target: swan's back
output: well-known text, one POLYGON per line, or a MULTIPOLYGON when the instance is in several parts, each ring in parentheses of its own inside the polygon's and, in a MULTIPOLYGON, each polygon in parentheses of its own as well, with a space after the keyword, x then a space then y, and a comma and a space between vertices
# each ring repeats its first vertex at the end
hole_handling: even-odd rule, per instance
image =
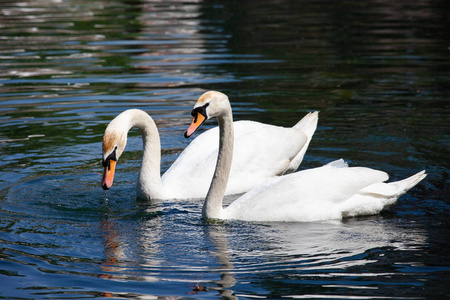
POLYGON ((238 219, 252 221, 310 221, 339 219, 350 216, 375 214, 391 205, 404 193, 425 177, 424 173, 422 172, 402 181, 391 183, 382 183, 388 179, 388 175, 384 172, 362 167, 355 167, 349 168, 340 160, 331 164, 318 168, 303 171, 276 178, 252 190, 233 202, 224 211, 224 219, 238 219))
MULTIPOLYGON (((226 192, 227 195, 243 193, 261 184, 267 179, 281 174, 288 168, 291 161, 300 151, 307 141, 306 135, 299 129, 279 127, 251 121, 238 121, 234 123, 235 136, 232 166, 226 192)), ((212 179, 218 155, 219 131, 217 127, 205 132, 192 141, 161 179, 166 193, 170 197, 178 197, 178 195, 191 195, 191 198, 203 198, 207 192, 212 179)))

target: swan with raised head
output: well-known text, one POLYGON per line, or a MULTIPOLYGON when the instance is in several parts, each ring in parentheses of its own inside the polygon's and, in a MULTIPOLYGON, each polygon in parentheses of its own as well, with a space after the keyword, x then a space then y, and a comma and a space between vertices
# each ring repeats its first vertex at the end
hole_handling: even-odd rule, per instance
POLYGON ((204 219, 236 219, 250 221, 313 221, 339 219, 345 217, 376 214, 394 204, 398 198, 427 176, 424 170, 406 179, 397 182, 385 183, 389 176, 385 172, 363 167, 350 167, 341 159, 320 167, 273 178, 254 188, 234 201, 227 207, 223 209, 222 202, 227 183, 233 156, 233 136, 234 132, 231 106, 227 96, 219 92, 211 91, 203 94, 198 100, 192 112, 193 120, 185 134, 187 138, 208 119, 217 118, 220 132, 219 149, 215 171, 203 206, 202 215, 204 219))
MULTIPOLYGON (((206 196, 211 178, 213 174, 218 150, 217 142, 220 131, 217 127, 204 132, 191 142, 161 178, 160 172, 161 150, 159 134, 155 122, 146 112, 136 109, 131 109, 123 112, 110 122, 105 131, 102 144, 104 173, 101 185, 106 190, 112 187, 116 164, 125 149, 128 131, 134 127, 139 128, 142 134, 144 145, 143 156, 137 183, 137 197, 145 199, 200 199, 206 196)), ((286 128, 250 121, 241 121, 235 122, 236 137, 234 142, 238 147, 239 152, 235 153, 236 159, 232 163, 230 180, 224 193, 227 195, 242 194, 270 178, 295 171, 300 164, 317 126, 318 112, 306 114, 293 128, 286 128)))

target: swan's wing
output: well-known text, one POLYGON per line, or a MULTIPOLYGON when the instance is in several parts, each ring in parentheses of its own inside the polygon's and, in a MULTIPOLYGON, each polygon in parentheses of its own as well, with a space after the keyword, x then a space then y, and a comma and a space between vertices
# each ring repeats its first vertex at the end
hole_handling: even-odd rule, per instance
POLYGON ((303 149, 307 139, 306 135, 300 130, 292 128, 286 128, 270 125, 266 125, 249 132, 240 133, 241 130, 234 130, 239 133, 235 140, 235 144, 232 164, 229 181, 227 187, 227 191, 233 194, 246 192, 273 177, 283 174, 297 154, 303 149))
MULTIPOLYGON (((291 161, 299 152, 305 144, 307 139, 304 133, 297 129, 280 127, 249 121, 234 122, 235 140, 232 166, 226 192, 227 195, 243 193, 262 183, 268 179, 281 174, 287 169, 291 161)), ((173 197, 190 198, 201 198, 205 197, 213 176, 218 154, 219 134, 218 128, 216 127, 200 135, 188 146, 165 174, 162 179, 165 191, 173 197)))
POLYGON ((302 131, 307 137, 307 141, 300 151, 290 163, 289 167, 285 170, 284 174, 288 174, 296 171, 300 165, 311 141, 317 127, 318 119, 318 111, 314 112, 310 112, 305 116, 293 127, 302 131))
POLYGON ((388 180, 388 175, 384 172, 362 167, 347 168, 341 161, 337 162, 318 168, 302 171, 273 179, 243 195, 228 206, 224 211, 225 218, 259 221, 310 221, 334 219, 342 218, 341 204, 366 187, 378 182, 388 180))

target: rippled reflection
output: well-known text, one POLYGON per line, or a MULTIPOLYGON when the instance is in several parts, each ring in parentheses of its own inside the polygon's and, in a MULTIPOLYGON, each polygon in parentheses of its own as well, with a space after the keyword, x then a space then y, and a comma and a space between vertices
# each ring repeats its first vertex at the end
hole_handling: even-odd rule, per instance
POLYGON ((215 291, 220 295, 228 299, 243 296, 235 293, 234 288, 237 283, 259 285, 266 295, 274 294, 281 296, 264 282, 270 279, 271 285, 286 285, 284 295, 295 292, 301 285, 306 289, 314 286, 328 290, 348 290, 355 294, 372 289, 379 289, 380 282, 389 282, 392 277, 406 276, 400 272, 401 266, 411 264, 404 259, 422 251, 426 244, 426 231, 409 231, 408 226, 383 221, 377 218, 369 218, 339 222, 293 224, 277 223, 263 225, 235 222, 224 224, 211 224, 201 228, 195 219, 199 216, 200 207, 193 208, 197 212, 189 216, 183 212, 172 214, 170 224, 159 217, 131 226, 131 222, 127 222, 128 226, 111 234, 109 230, 105 230, 105 238, 109 241, 112 237, 115 243, 105 243, 105 252, 108 256, 107 262, 114 261, 114 265, 121 265, 117 261, 127 262, 122 270, 106 269, 115 274, 128 274, 128 279, 148 281, 191 282, 189 294, 215 291), (393 260, 398 264, 397 268, 386 265, 386 260, 393 260), (155 276, 140 275, 142 267, 155 276), (296 287, 288 288, 291 282, 298 282, 296 287), (116 243, 120 240, 132 240, 137 243, 124 242, 116 243), (171 250, 166 243, 173 245, 177 250, 171 250), (371 272, 360 272, 369 268, 371 272), (134 262, 142 262, 140 266, 134 262), (136 255, 143 257, 130 257, 136 255), (120 247, 121 251, 115 251, 120 247))

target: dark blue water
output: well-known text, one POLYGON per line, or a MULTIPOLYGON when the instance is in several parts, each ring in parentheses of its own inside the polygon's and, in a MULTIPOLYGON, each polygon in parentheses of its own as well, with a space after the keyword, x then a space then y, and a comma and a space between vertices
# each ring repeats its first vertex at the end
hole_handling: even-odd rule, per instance
POLYGON ((85 298, 152 299, 434 299, 450 297, 449 179, 450 113, 450 10, 446 1, 342 1, 91 1, 0 1, 0 299, 81 299, 85 298), (134 187, 143 151, 139 131, 130 132, 126 151, 121 158, 113 187, 107 194, 101 189, 101 141, 107 123, 126 108, 139 108, 148 112, 157 122, 162 142, 162 171, 166 170, 190 141, 183 138, 194 102, 205 90, 220 90, 231 98, 235 120, 248 119, 289 127, 309 111, 320 110, 319 126, 300 169, 318 166, 342 157, 352 165, 381 169, 389 173, 392 180, 404 178, 426 168, 428 177, 399 200, 390 211, 374 216, 315 223, 262 223, 229 221, 209 224, 201 220, 201 201, 171 201, 163 203, 148 203, 137 200, 134 187))

